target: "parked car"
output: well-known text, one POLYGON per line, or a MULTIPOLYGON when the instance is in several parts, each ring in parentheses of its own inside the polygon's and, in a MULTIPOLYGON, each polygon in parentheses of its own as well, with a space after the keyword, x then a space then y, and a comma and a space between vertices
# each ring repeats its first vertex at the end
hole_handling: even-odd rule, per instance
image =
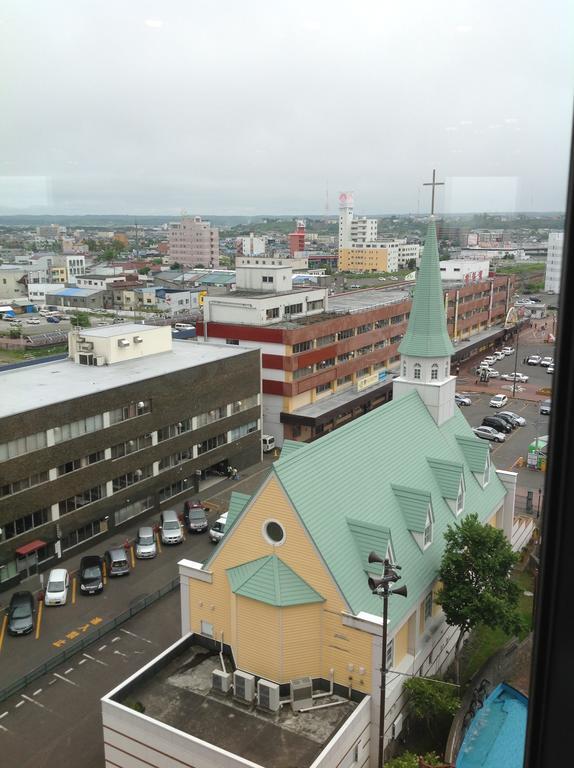
POLYGON ((489 407, 501 408, 506 405, 508 401, 508 397, 504 394, 495 394, 491 399, 489 403, 489 407))
POLYGON ((126 552, 123 546, 119 545, 116 545, 109 548, 105 553, 104 558, 106 565, 107 573, 109 577, 122 576, 130 574, 130 566, 126 552))
POLYGON ((59 317, 47 317, 47 322, 50 323, 60 323, 61 321, 59 317))
POLYGON ((80 591, 84 594, 96 594, 103 591, 103 574, 102 561, 100 557, 96 555, 89 555, 83 557, 80 564, 79 574, 80 584, 80 591))
POLYGON ((455 393, 455 403, 460 406, 469 406, 473 403, 472 402, 471 398, 467 396, 464 396, 458 393, 455 393))
POLYGON ((520 382, 521 383, 527 383, 529 378, 528 376, 519 372, 513 373, 502 374, 500 378, 503 380, 520 382))
POLYGON ((262 440, 262 448, 264 453, 270 452, 274 450, 275 446, 275 439, 273 435, 263 434, 261 438, 262 440))
MULTIPOLYGON (((511 429, 511 430, 516 428, 520 425, 511 417, 507 415, 503 412, 498 412, 492 417, 487 418, 493 418, 501 420, 505 422, 511 429)), ((483 425, 485 422, 483 419, 483 425)), ((489 425, 492 426, 494 425, 489 425)))
POLYGON ((551 399, 547 399, 541 402, 540 401, 539 409, 539 413, 542 415, 550 415, 551 411, 551 399))
POLYGON ((222 539, 225 532, 225 525, 226 527, 228 513, 226 512, 215 521, 209 530, 209 536, 210 540, 214 543, 218 543, 222 539))
POLYGON ((183 533, 181 524, 177 512, 174 510, 164 510, 160 516, 160 528, 161 540, 163 544, 177 544, 183 542, 183 533))
POLYGON ((155 538, 153 528, 148 526, 139 527, 135 542, 135 554, 137 559, 143 559, 154 558, 157 554, 157 547, 155 538))
POLYGON ((26 320, 26 324, 33 325, 39 324, 42 322, 38 319, 36 318, 33 318, 26 320))
POLYGON ((540 366, 545 367, 547 367, 553 364, 553 358, 549 356, 543 357, 540 362, 540 366))
POLYGON ((504 419, 500 419, 495 416, 487 416, 483 418, 481 426, 488 426, 493 428, 498 431, 506 434, 511 433, 513 429, 512 425, 505 420, 504 419))
POLYGON ((486 365, 490 366, 494 364, 497 360, 499 358, 497 358, 493 355, 489 356, 488 356, 481 361, 481 365, 486 365))
POLYGON ((495 356, 496 360, 499 360, 504 359, 505 355, 505 354, 502 350, 498 351, 498 350, 493 353, 494 358, 495 356))
POLYGON ((489 378, 496 378, 500 377, 500 372, 497 370, 490 367, 485 366, 481 366, 476 369, 476 374, 478 375, 484 372, 488 374, 489 378))
POLYGON ((554 364, 550 364, 546 369, 546 372, 549 374, 553 374, 554 372, 554 364))
POLYGON ((193 510, 199 510, 203 512, 204 518, 206 512, 209 511, 209 508, 204 506, 200 500, 194 500, 188 499, 184 502, 183 517, 185 526, 187 530, 190 530, 190 515, 193 510))
POLYGON ((506 346, 502 348, 502 352, 503 352, 505 356, 509 356, 513 354, 514 354, 515 350, 512 346, 506 346))
POLYGON ((187 530, 191 533, 202 533, 208 530, 208 522, 205 510, 202 505, 196 506, 190 508, 187 518, 187 530))
POLYGON ((68 571, 63 568, 56 568, 49 572, 47 584, 44 593, 44 604, 47 606, 66 605, 69 586, 70 581, 68 571))
POLYGON ((505 416, 509 417, 514 420, 517 426, 526 426, 526 419, 523 417, 513 412, 505 411, 501 411, 503 412, 499 412, 498 416, 505 416))
POLYGON ((12 595, 8 610, 8 633, 15 636, 31 633, 34 627, 34 597, 30 591, 18 591, 12 595))
POLYGON ((542 359, 540 355, 533 354, 535 355, 530 355, 527 359, 527 364, 530 365, 539 365, 542 359))
POLYGON ((505 442, 505 435, 490 427, 486 426, 480 426, 472 429, 477 437, 497 442, 505 442))

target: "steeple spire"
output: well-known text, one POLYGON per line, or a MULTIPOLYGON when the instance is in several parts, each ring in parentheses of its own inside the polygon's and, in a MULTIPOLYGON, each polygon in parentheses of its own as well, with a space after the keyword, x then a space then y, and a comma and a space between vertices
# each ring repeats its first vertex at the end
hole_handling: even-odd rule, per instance
POLYGON ((453 355, 454 349, 448 334, 443 299, 435 221, 434 216, 431 216, 414 292, 414 296, 407 331, 399 347, 400 354, 421 357, 444 357, 453 355))

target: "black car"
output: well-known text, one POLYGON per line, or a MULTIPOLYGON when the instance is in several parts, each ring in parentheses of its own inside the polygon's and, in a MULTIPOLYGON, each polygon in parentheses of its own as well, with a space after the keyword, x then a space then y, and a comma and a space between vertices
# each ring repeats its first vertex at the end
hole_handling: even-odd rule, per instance
POLYGON ((483 419, 482 425, 491 427, 495 429, 499 432, 508 433, 512 432, 513 427, 504 419, 493 416, 488 416, 483 419))
POLYGON ((208 523, 206 515, 207 508, 199 501, 194 501, 189 499, 184 502, 183 516, 186 529, 190 532, 205 532, 208 528, 208 523))
POLYGON ((82 558, 79 571, 80 585, 80 591, 84 594, 96 594, 103 591, 103 574, 102 561, 100 557, 96 555, 90 555, 82 558))
POLYGON ((34 625, 34 599, 31 591, 21 591, 13 594, 9 604, 8 615, 8 632, 12 635, 23 635, 32 632, 34 625))

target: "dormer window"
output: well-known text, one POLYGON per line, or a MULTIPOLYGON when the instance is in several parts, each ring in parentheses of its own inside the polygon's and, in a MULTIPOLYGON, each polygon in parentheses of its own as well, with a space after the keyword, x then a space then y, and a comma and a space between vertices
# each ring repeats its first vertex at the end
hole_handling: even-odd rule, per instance
POLYGON ((444 373, 445 377, 448 377, 449 375, 449 364, 448 360, 445 364, 445 369, 444 373))
POLYGON ((407 365, 405 360, 403 363, 403 377, 406 377, 407 373, 407 365))
POLYGON ((431 380, 437 380, 438 378, 438 363, 437 365, 436 363, 432 365, 431 372, 431 380))
POLYGON ((423 549, 425 549, 432 544, 433 538, 433 528, 434 520, 432 510, 432 506, 429 504, 425 526, 424 532, 423 543, 423 549))
POLYGON ((462 477, 459 485, 459 489, 456 501, 456 514, 457 516, 464 511, 465 495, 464 481, 462 477))
POLYGON ((419 380, 421 379, 421 365, 417 362, 414 366, 414 379, 419 380))

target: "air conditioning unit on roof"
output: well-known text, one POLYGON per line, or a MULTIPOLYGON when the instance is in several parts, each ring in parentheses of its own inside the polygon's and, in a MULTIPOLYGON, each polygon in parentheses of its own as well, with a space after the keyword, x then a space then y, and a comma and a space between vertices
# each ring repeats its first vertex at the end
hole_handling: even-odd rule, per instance
POLYGON ((130 346, 130 342, 129 340, 125 338, 122 338, 117 341, 118 347, 126 347, 130 346))
POLYGON ((259 707, 275 712, 277 712, 280 708, 280 686, 267 680, 260 679, 257 684, 257 702, 259 707))
POLYGON ((223 693, 229 692, 232 682, 233 677, 232 673, 224 672, 218 669, 214 669, 212 672, 212 688, 217 691, 223 693))
POLYGON ((291 703, 292 711, 299 711, 313 706, 313 702, 312 693, 313 693, 312 680, 310 677, 301 677, 290 681, 291 703))
POLYGON ((253 702, 255 691, 255 677, 252 675, 238 670, 234 672, 233 680, 234 686, 234 697, 249 703, 253 702))

